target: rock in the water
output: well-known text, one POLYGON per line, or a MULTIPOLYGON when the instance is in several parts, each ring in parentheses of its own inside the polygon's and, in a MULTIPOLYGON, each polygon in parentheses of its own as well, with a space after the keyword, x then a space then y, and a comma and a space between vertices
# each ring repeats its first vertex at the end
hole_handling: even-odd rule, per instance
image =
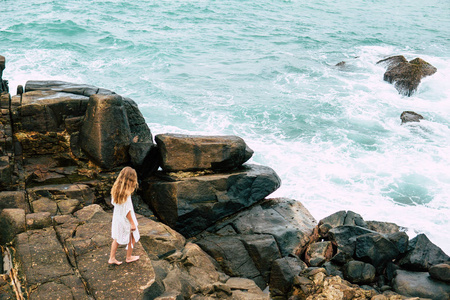
POLYGON ((155 137, 156 142, 160 150, 163 170, 171 172, 182 171, 194 171, 207 169, 218 170, 231 170, 237 168, 250 159, 253 154, 253 150, 248 147, 242 138, 235 136, 194 136, 175 134, 160 134, 155 137))
POLYGON ((443 263, 450 261, 450 257, 442 251, 439 247, 434 244, 423 234, 419 234, 409 242, 408 250, 405 256, 399 260, 399 264, 402 268, 411 270, 416 271, 427 271, 431 266, 443 263))
POLYGON ((381 235, 377 233, 371 233, 358 236, 356 239, 356 248, 355 255, 358 259, 369 262, 371 264, 376 268, 378 273, 381 274, 384 268, 389 261, 391 261, 398 256, 399 252, 396 246, 389 240, 381 235))
POLYGON ((429 272, 430 276, 435 279, 449 283, 450 283, 450 263, 447 263, 443 264, 438 264, 431 267, 430 266, 429 272))
POLYGON ((321 266, 323 264, 327 261, 330 260, 333 255, 333 251, 332 244, 329 240, 324 242, 318 242, 310 244, 307 249, 305 253, 305 262, 309 265, 315 267, 321 266))
POLYGON ((89 100, 84 121, 80 131, 78 141, 81 148, 96 164, 105 169, 111 169, 115 167, 129 162, 130 158, 128 153, 132 138, 125 107, 121 96, 117 95, 92 95, 89 100))
POLYGON ((253 165, 249 165, 233 172, 183 178, 169 177, 171 181, 161 180, 149 180, 144 188, 143 198, 150 206, 160 220, 186 236, 192 236, 207 228, 217 221, 249 206, 261 200, 274 191, 280 186, 280 179, 272 169, 268 167, 253 165))
POLYGON ((13 240, 16 235, 26 230, 25 213, 24 209, 4 209, 0 215, 0 244, 5 244, 13 240))
POLYGON ((287 295, 291 289, 293 282, 295 276, 299 274, 301 270, 302 270, 308 267, 304 262, 297 258, 293 257, 285 257, 274 261, 272 265, 272 269, 270 277, 270 291, 272 296, 280 296, 287 295))
POLYGON ((344 277, 348 280, 353 283, 361 284, 365 284, 373 282, 375 278, 376 272, 375 268, 373 265, 359 261, 354 260, 347 263, 344 267, 343 271, 344 277))
POLYGON ((434 74, 437 70, 434 66, 419 58, 417 58, 408 62, 404 56, 394 56, 378 61, 377 64, 387 65, 387 69, 384 75, 384 80, 394 84, 399 93, 406 96, 411 96, 416 90, 422 78, 434 74))
POLYGON ((450 296, 450 285, 446 283, 432 279, 427 272, 413 272, 402 270, 397 270, 397 274, 393 281, 393 287, 396 292, 403 295, 411 297, 416 297, 427 298, 435 300, 448 300, 450 296))
POLYGON ((410 122, 420 122, 421 119, 424 119, 422 115, 419 114, 412 111, 403 111, 400 117, 401 121, 402 119, 402 124, 410 122))

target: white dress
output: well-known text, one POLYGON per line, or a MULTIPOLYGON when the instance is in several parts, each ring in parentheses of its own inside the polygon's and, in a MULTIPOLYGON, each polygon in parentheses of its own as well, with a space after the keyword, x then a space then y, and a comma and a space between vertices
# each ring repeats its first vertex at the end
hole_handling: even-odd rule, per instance
POLYGON ((116 240, 118 244, 125 245, 129 243, 131 234, 133 235, 135 242, 138 242, 140 238, 138 227, 138 223, 135 214, 132 203, 131 196, 128 196, 126 202, 122 204, 115 204, 113 197, 111 201, 114 207, 112 222, 112 227, 111 234, 112 238, 116 240), (131 229, 131 224, 126 216, 129 211, 136 227, 136 230, 132 232, 131 229))

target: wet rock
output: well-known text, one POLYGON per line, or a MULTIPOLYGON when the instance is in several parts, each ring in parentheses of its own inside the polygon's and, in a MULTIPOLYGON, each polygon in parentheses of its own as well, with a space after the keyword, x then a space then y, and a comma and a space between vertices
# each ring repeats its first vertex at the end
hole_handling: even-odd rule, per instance
POLYGON ((51 214, 48 212, 38 212, 40 213, 36 213, 28 214, 26 216, 26 221, 27 229, 40 229, 51 226, 52 224, 51 214))
POLYGON ((270 168, 262 166, 249 165, 231 173, 216 174, 183 178, 171 177, 166 180, 148 180, 143 189, 143 199, 148 203, 159 219, 182 234, 189 237, 196 234, 210 226, 215 222, 263 199, 278 188, 280 184, 280 180, 276 173, 270 168))
POLYGON ((429 272, 430 276, 434 279, 450 283, 450 263, 446 263, 444 264, 438 264, 431 267, 430 266, 429 272))
POLYGON ((231 170, 240 166, 252 157, 253 152, 240 137, 234 136, 193 136, 174 134, 160 134, 155 137, 156 142, 160 150, 163 170, 172 172, 177 171, 194 171, 207 169, 218 170, 231 170))
POLYGON ((401 114, 400 118, 402 121, 401 125, 402 124, 412 122, 420 122, 421 119, 424 119, 422 115, 419 114, 412 111, 405 111, 401 114))
POLYGON ((408 62, 404 56, 394 56, 378 61, 377 64, 382 64, 387 66, 387 69, 384 75, 384 80, 394 84, 399 93, 406 96, 411 96, 416 90, 422 78, 433 74, 438 70, 433 66, 420 58, 416 58, 408 62))
POLYGON ((0 242, 2 245, 7 243, 13 240, 16 235, 26 230, 25 215, 25 211, 22 209, 4 209, 0 214, 0 242))
POLYGON ((81 148, 96 164, 105 169, 111 169, 117 166, 128 163, 130 159, 128 151, 132 140, 131 132, 123 100, 121 96, 117 95, 92 95, 89 99, 83 124, 80 130, 78 140, 81 148))
POLYGON ((318 242, 310 244, 307 249, 305 253, 305 262, 309 265, 313 267, 317 267, 320 266, 327 261, 330 260, 333 255, 333 251, 332 244, 329 240, 324 242, 318 242))
POLYGON ((304 262, 299 259, 295 257, 286 257, 275 260, 272 264, 272 268, 270 278, 270 292, 272 297, 279 296, 287 295, 291 289, 293 282, 295 276, 299 274, 301 270, 302 270, 308 267, 304 262))
POLYGON ((439 247, 434 244, 423 234, 419 234, 409 242, 408 250, 405 256, 399 260, 399 264, 401 268, 417 271, 427 271, 431 266, 443 263, 450 261, 450 257, 442 251, 439 247))
POLYGON ((396 232, 398 233, 389 234, 386 236, 396 247, 399 253, 401 254, 405 253, 408 249, 409 238, 407 234, 404 232, 396 232))
POLYGON ((367 284, 373 282, 375 279, 376 272, 375 267, 370 264, 359 261, 353 261, 355 260, 349 262, 344 266, 343 271, 344 277, 348 280, 353 283, 362 284, 367 284))
POLYGON ((394 223, 388 222, 370 221, 366 221, 367 227, 369 229, 373 231, 375 231, 382 234, 392 234, 396 233, 400 231, 400 226, 394 223))
POLYGON ((394 291, 402 295, 412 297, 416 297, 427 298, 437 300, 445 300, 449 299, 450 291, 450 285, 446 283, 432 279, 427 272, 413 272, 402 270, 398 270, 396 276, 393 281, 393 285, 394 291))
POLYGON ((400 254, 396 246, 390 241, 388 239, 377 233, 370 233, 356 237, 356 247, 355 256, 359 259, 368 262, 376 268, 378 273, 381 274, 387 263, 395 258, 400 254))
POLYGON ((2 209, 9 208, 19 208, 25 210, 26 213, 29 213, 30 211, 27 200, 26 199, 26 195, 24 191, 2 191, 4 192, 0 192, 0 212, 2 209))

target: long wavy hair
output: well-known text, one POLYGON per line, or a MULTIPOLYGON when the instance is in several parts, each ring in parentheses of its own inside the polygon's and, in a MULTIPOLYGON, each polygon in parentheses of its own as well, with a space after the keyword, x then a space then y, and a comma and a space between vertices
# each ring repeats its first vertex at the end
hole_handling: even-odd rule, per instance
POLYGON ((126 167, 121 170, 111 190, 111 195, 115 204, 121 204, 125 203, 127 199, 133 192, 138 186, 137 175, 136 171, 130 167, 126 167))

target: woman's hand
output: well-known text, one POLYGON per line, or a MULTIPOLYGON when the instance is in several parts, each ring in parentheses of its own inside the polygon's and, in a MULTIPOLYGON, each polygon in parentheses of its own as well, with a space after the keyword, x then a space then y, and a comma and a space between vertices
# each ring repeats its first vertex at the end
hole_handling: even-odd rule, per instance
POLYGON ((134 223, 131 223, 131 231, 135 231, 136 229, 136 227, 134 223))

